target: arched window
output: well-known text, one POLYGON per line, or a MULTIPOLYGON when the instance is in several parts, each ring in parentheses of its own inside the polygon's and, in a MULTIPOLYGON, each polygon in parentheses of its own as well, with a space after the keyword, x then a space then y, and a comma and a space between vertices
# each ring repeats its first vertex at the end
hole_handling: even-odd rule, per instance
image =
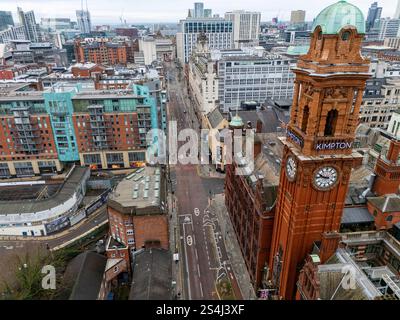
POLYGON ((342 40, 345 41, 349 40, 351 33, 348 31, 346 31, 342 33, 342 40))
POLYGON ((324 136, 333 136, 335 132, 338 115, 338 111, 334 109, 330 111, 329 111, 327 116, 325 128, 324 132, 324 136))
POLYGON ((307 106, 305 106, 303 112, 302 122, 302 126, 301 128, 304 133, 306 133, 308 123, 309 115, 309 107, 307 106))

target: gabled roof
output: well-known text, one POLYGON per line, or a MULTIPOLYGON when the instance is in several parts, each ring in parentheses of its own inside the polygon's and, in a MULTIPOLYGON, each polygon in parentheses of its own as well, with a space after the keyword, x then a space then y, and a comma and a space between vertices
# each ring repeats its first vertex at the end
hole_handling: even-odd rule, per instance
POLYGON ((212 128, 215 128, 219 126, 220 124, 224 119, 224 118, 221 113, 218 107, 217 107, 207 115, 207 117, 209 121, 212 128))
POLYGON ((366 223, 371 223, 375 222, 373 217, 369 212, 366 207, 349 207, 344 209, 341 223, 344 224, 366 223))
POLYGON ((146 249, 141 252, 136 254, 134 258, 133 276, 131 290, 129 296, 129 300, 171 300, 172 286, 172 257, 169 251, 162 249, 156 249, 146 249))
POLYGON ((400 197, 399 195, 391 194, 392 195, 387 195, 379 197, 373 197, 368 199, 369 202, 375 207, 379 210, 384 213, 395 212, 400 212, 400 197))
POLYGON ((97 300, 99 294, 104 273, 107 262, 107 258, 104 256, 94 252, 86 251, 73 259, 68 266, 66 270, 70 269, 70 274, 75 280, 76 278, 69 300, 97 300))

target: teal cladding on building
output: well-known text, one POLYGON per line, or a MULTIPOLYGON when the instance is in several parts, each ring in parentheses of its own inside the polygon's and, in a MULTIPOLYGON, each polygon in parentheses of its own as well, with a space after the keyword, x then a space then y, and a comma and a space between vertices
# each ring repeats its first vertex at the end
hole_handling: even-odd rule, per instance
MULTIPOLYGON (((133 94, 137 96, 132 98, 124 95, 120 96, 116 94, 111 98, 101 97, 103 96, 94 90, 93 95, 79 94, 81 88, 78 84, 76 87, 72 87, 62 90, 56 89, 55 91, 45 92, 43 95, 45 102, 45 111, 49 114, 56 144, 57 151, 59 155, 59 160, 64 162, 79 161, 79 155, 76 135, 72 119, 73 112, 87 112, 89 106, 95 104, 104 106, 104 112, 108 113, 121 112, 140 112, 141 108, 150 108, 151 124, 152 129, 158 129, 158 120, 156 100, 150 96, 149 90, 146 86, 132 85, 133 94)), ((157 141, 157 137, 153 137, 153 141, 157 141)))
POLYGON ((68 91, 57 91, 59 90, 44 93, 45 105, 48 115, 49 114, 57 149, 59 160, 63 162, 79 161, 79 155, 76 136, 72 119, 74 111, 72 99, 77 93, 79 89, 78 85, 76 88, 72 88, 68 91))

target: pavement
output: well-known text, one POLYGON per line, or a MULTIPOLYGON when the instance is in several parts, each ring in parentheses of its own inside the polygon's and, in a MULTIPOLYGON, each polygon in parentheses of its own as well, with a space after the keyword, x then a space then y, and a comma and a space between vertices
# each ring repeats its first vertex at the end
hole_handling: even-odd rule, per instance
POLYGON ((239 286, 245 300, 252 300, 257 299, 253 286, 251 284, 251 280, 244 261, 236 235, 225 205, 225 199, 224 194, 218 194, 211 200, 210 211, 214 211, 220 223, 224 242, 228 253, 228 257, 231 262, 232 267, 239 286))

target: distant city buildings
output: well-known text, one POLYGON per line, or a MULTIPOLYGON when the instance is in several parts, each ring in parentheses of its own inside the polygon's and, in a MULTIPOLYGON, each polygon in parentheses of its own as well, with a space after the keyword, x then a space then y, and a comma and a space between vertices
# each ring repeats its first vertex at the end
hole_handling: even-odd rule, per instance
POLYGON ((400 19, 396 19, 384 18, 380 20, 379 39, 383 40, 386 38, 390 38, 399 37, 400 35, 400 19))
POLYGON ((207 37, 210 49, 229 49, 233 47, 233 21, 228 21, 222 18, 189 18, 180 21, 178 32, 176 36, 177 56, 181 63, 188 63, 190 56, 197 45, 197 41, 200 34, 204 34, 207 37))
POLYGON ((204 3, 200 2, 195 2, 194 5, 194 9, 189 9, 189 16, 187 17, 198 18, 211 18, 212 16, 212 10, 210 9, 205 9, 204 7, 204 3))
POLYGON ((382 7, 378 7, 378 3, 376 2, 374 2, 369 9, 367 18, 366 23, 366 31, 368 32, 372 29, 379 28, 380 18, 381 20, 382 7))
POLYGON ((133 44, 131 40, 129 41, 121 40, 121 41, 104 38, 99 38, 95 39, 91 38, 83 39, 75 39, 75 57, 77 61, 81 63, 88 62, 92 62, 97 64, 110 65, 126 65, 128 61, 128 56, 133 63, 133 52, 129 52, 133 49, 133 44))
POLYGON ((239 11, 234 11, 225 13, 225 20, 233 22, 233 39, 235 48, 240 48, 243 46, 254 46, 258 45, 259 35, 260 29, 261 13, 257 12, 239 11))
POLYGON ((27 39, 25 30, 24 26, 12 26, 7 29, 0 31, 0 43, 4 43, 5 44, 9 43, 14 40, 25 40, 27 39))
POLYGON ((306 11, 302 10, 293 10, 295 11, 291 11, 290 23, 291 25, 295 25, 304 24, 305 21, 306 11))
POLYGON ((400 19, 400 1, 398 0, 397 3, 397 5, 394 17, 396 19, 400 19))
POLYGON ((70 18, 41 18, 41 27, 48 32, 62 31, 67 30, 73 29, 73 23, 72 23, 70 18))
POLYGON ((13 20, 12 13, 9 11, 0 11, 0 31, 1 31, 8 28, 10 26, 14 26, 14 22, 13 20))
POLYGON ((26 37, 29 40, 33 42, 40 42, 41 39, 38 25, 36 22, 35 15, 33 11, 24 12, 19 6, 17 10, 18 11, 18 15, 19 19, 21 25, 24 26, 26 37))
POLYGON ((81 9, 83 10, 78 10, 76 11, 76 15, 79 31, 80 29, 81 33, 88 34, 90 34, 92 30, 91 16, 89 11, 87 9, 85 10, 81 9))
POLYGON ((139 51, 135 53, 135 62, 137 63, 141 62, 141 64, 150 65, 157 60, 162 61, 172 61, 174 54, 174 50, 173 45, 171 40, 167 39, 158 39, 151 36, 143 37, 139 40, 139 51))

